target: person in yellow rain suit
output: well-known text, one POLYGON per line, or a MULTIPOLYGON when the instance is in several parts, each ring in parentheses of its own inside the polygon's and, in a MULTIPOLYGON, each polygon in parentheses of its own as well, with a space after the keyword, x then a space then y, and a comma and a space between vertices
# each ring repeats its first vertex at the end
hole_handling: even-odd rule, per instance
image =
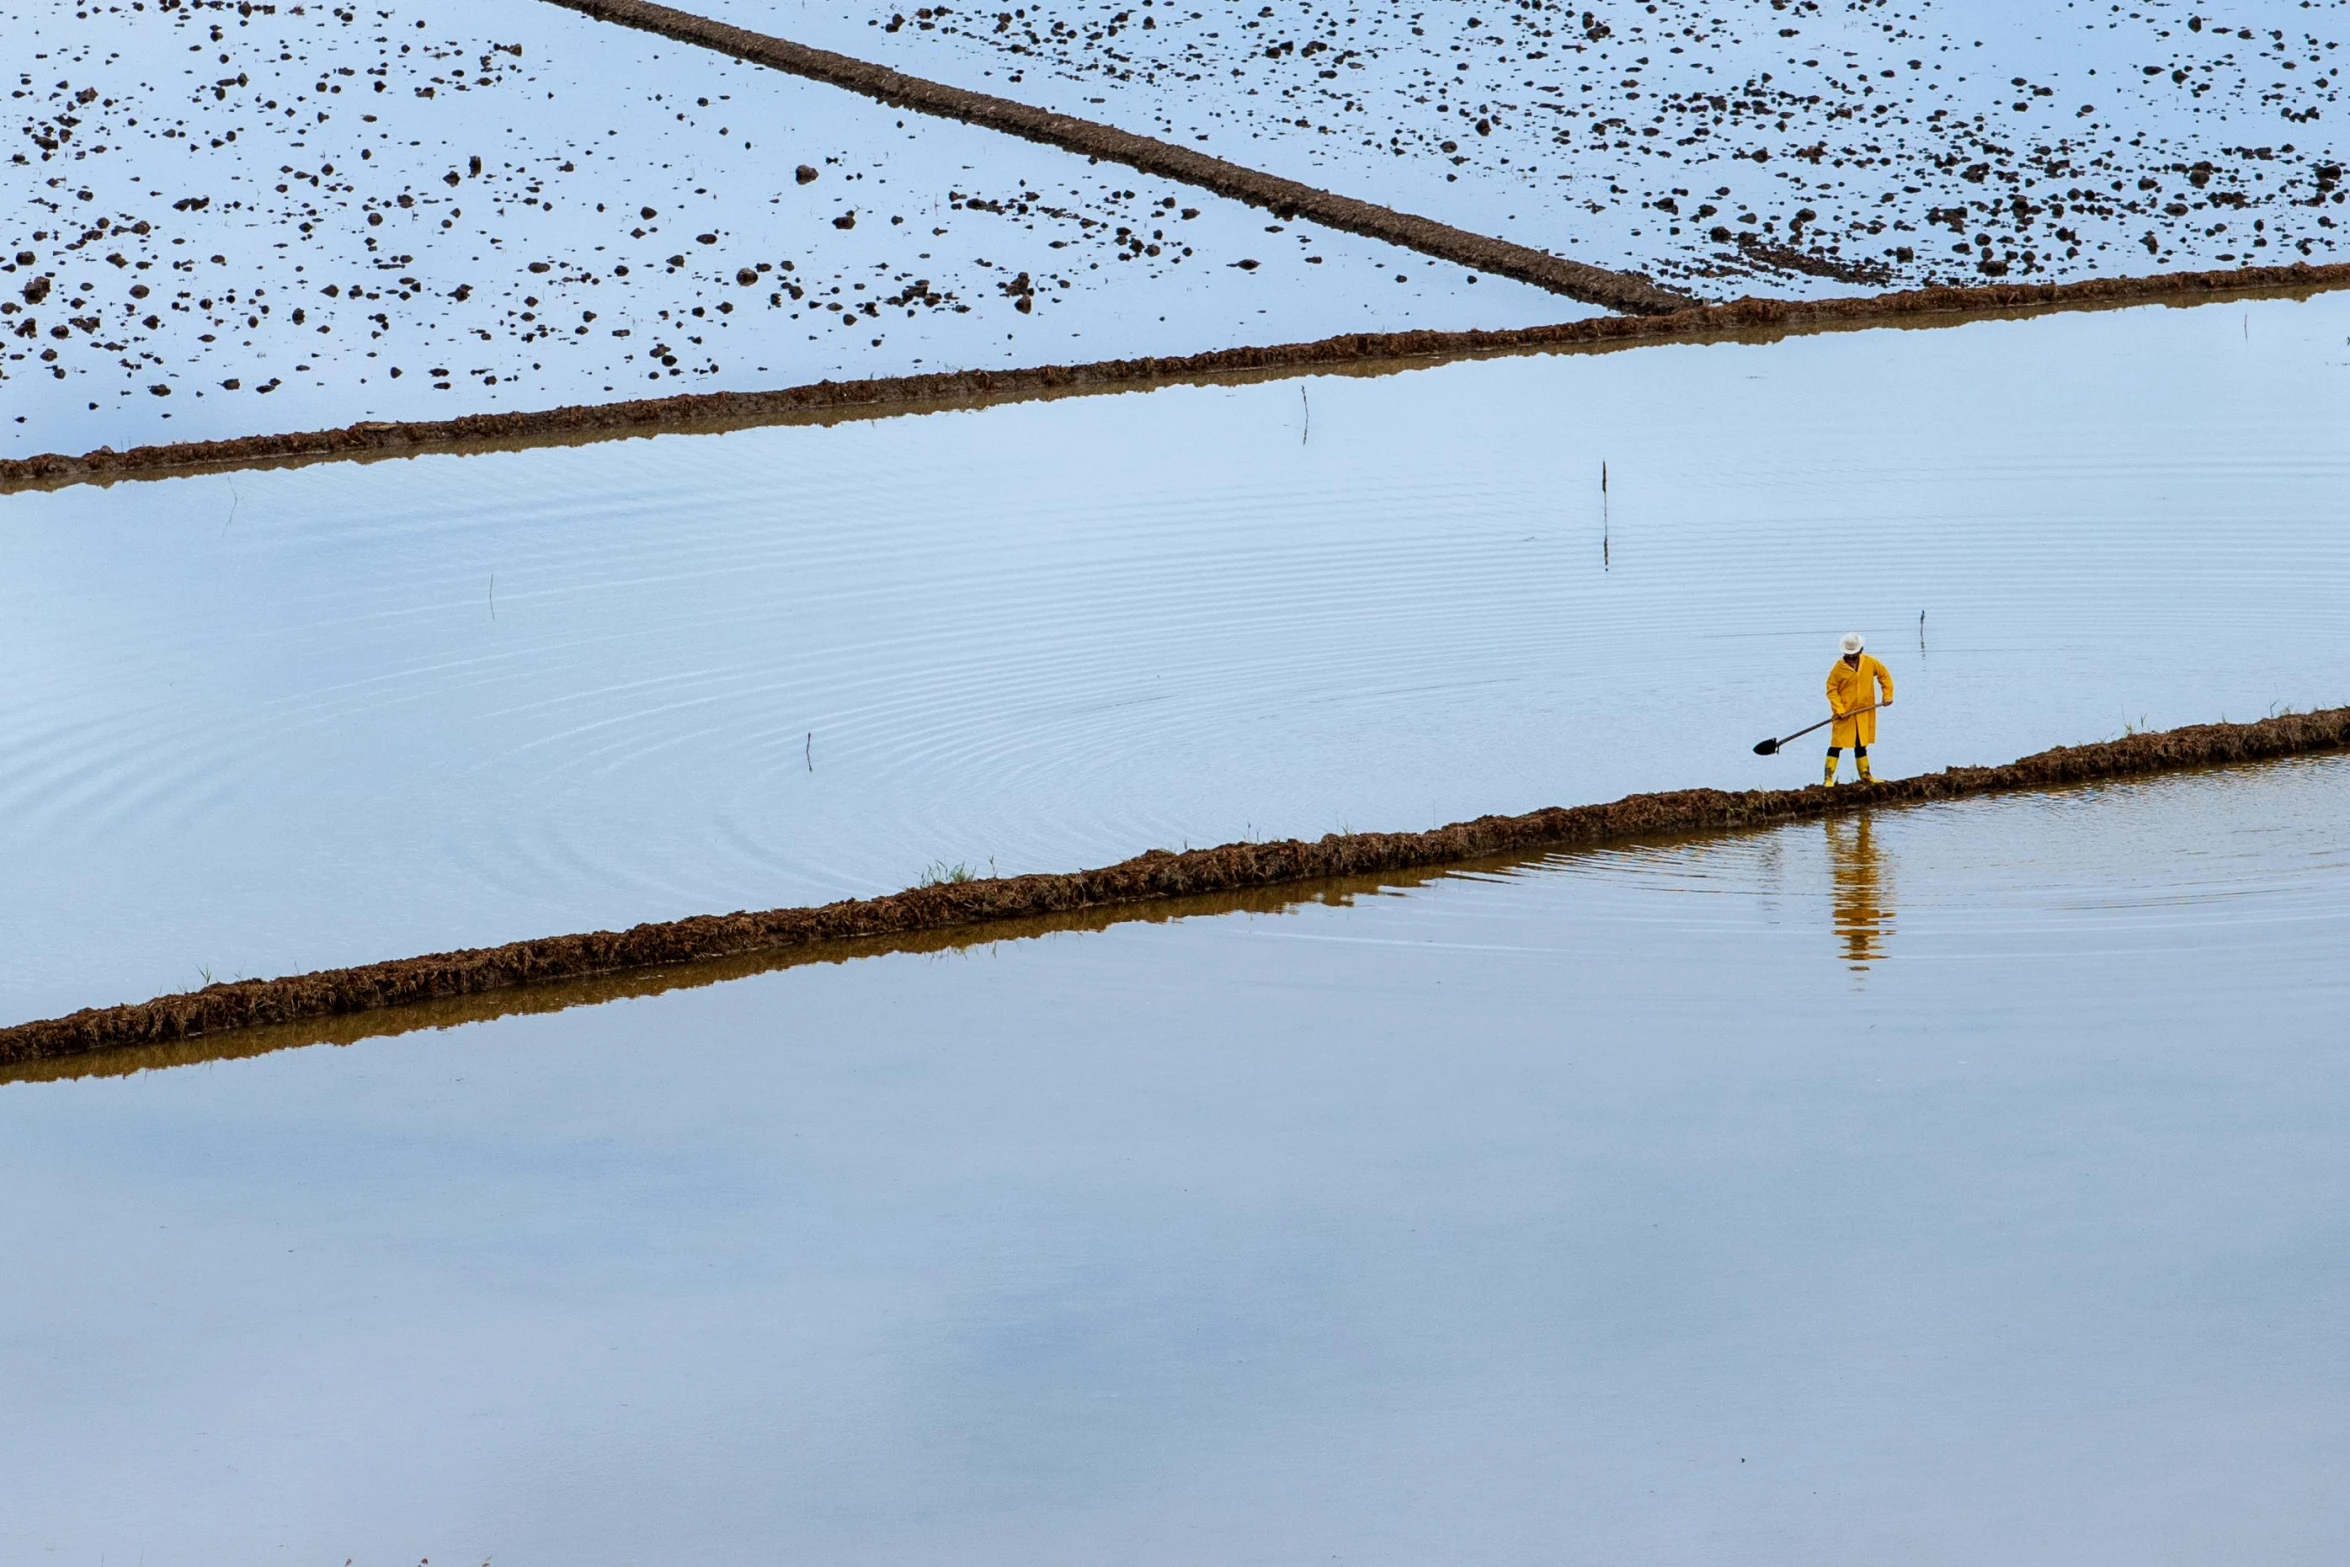
POLYGON ((1873 781, 1867 747, 1875 740, 1877 707, 1890 706, 1894 700, 1894 682, 1885 664, 1865 652, 1865 640, 1859 632, 1850 632, 1841 637, 1841 659, 1831 668, 1826 681, 1826 694, 1835 718, 1826 755, 1825 783, 1835 787, 1842 749, 1853 747, 1859 782, 1873 781))

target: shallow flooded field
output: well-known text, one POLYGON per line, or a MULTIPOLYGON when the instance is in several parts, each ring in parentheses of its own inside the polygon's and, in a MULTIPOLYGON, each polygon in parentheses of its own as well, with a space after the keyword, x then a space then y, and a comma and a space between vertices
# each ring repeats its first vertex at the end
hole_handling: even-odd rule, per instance
POLYGON ((1206 192, 987 131, 919 115, 527 0, 373 11, 190 3, 162 11, 35 0, 13 17, 6 50, 26 139, 0 185, 0 456, 87 450, 714 390, 748 390, 930 370, 1076 362, 1374 331, 1533 325, 1595 313, 1543 290, 1264 213, 1206 192))
POLYGON ((2344 237, 2340 134, 2342 7, 2256 0, 2220 14, 2194 5, 1776 0, 1514 0, 1510 5, 1328 4, 1318 0, 1047 0, 1015 7, 905 6, 894 0, 703 0, 709 15, 1214 151, 1218 155, 1604 265, 1647 271, 1707 297, 1840 293, 1897 283, 2121 275, 2259 259, 2333 258, 2344 237))
POLYGON ((260 975, 699 913, 897 890, 935 867, 1064 871, 1163 846, 1407 827, 1659 788, 1807 783, 1819 772, 1812 740, 1769 760, 1748 747, 1814 719, 1837 632, 1860 626, 1901 683, 1877 756, 1896 775, 2174 724, 2339 704, 2350 686, 2350 625, 2340 615, 2350 303, 2323 298, 1459 364, 1404 374, 1199 387, 860 423, 19 493, 0 507, 0 836, 16 918, 0 962, 0 1022, 260 975))
POLYGON ((1902 1562, 2330 1561, 2344 1528, 2350 1399, 2338 1346, 2350 1266, 2338 1195, 2350 1173, 2350 1079, 2339 1044, 2350 900, 2350 763, 2325 761, 1901 813, 1451 877, 1393 896, 805 968, 636 1002, 134 1076, 0 1085, 0 1368, 7 1560, 628 1563, 648 1560, 1902 1562))

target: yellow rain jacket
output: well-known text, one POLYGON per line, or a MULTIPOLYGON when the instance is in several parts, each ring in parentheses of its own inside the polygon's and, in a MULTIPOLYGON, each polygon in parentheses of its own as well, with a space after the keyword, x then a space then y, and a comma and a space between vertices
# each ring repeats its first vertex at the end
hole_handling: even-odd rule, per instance
POLYGON ((1863 652, 1856 668, 1838 658, 1826 680, 1826 696, 1837 718, 1831 732, 1831 745, 1838 748, 1873 745, 1876 731, 1876 711, 1857 711, 1894 700, 1894 683, 1884 663, 1863 652))

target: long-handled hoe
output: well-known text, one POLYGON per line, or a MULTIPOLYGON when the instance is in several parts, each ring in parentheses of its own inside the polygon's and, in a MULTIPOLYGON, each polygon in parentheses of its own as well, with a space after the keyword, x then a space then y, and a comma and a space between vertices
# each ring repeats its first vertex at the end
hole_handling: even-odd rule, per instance
POLYGON ((1856 717, 1862 713, 1874 711, 1887 704, 1877 703, 1843 715, 1834 715, 1787 736, 1759 741, 1752 748, 1757 755, 1773 755, 1790 742, 1836 722, 1842 717, 1856 717))

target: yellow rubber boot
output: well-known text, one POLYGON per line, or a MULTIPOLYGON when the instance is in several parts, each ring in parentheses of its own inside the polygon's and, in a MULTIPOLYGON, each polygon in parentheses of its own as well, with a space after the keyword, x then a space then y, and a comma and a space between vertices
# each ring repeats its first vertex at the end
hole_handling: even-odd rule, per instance
POLYGON ((1859 782, 1867 783, 1873 781, 1873 776, 1871 770, 1870 759, 1865 752, 1857 753, 1855 760, 1859 782))
POLYGON ((1826 756, 1824 782, 1826 786, 1832 788, 1836 786, 1839 763, 1839 758, 1835 753, 1831 753, 1826 756))

